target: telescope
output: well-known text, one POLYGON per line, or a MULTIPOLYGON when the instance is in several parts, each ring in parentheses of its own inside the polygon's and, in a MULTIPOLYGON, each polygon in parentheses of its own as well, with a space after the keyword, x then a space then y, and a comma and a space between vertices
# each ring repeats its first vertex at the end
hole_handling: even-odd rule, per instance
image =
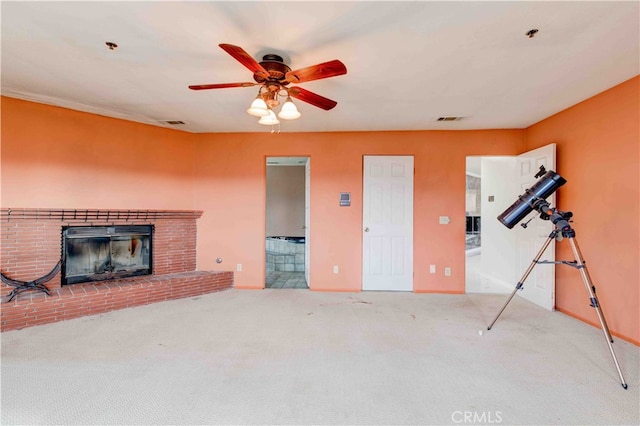
MULTIPOLYGON (((585 262, 575 239, 575 232, 568 220, 574 215, 570 212, 564 212, 550 206, 546 199, 560 187, 566 183, 565 179, 553 171, 546 171, 543 165, 533 177, 540 178, 531 188, 525 190, 524 194, 518 196, 518 200, 498 216, 498 220, 508 228, 511 229, 530 213, 535 210, 539 212, 542 220, 550 220, 554 224, 554 228, 507 300, 495 318, 486 329, 491 330, 493 326, 514 296, 517 291, 522 289, 525 281, 536 265, 541 264, 563 264, 579 270, 589 296, 590 306, 595 309, 605 338, 623 388, 627 390, 627 386, 612 346, 613 339, 607 325, 597 297, 595 287, 591 281, 585 262), (570 261, 540 260, 543 254, 552 241, 556 239, 559 233, 570 242, 571 248, 576 260, 570 261)), ((521 225, 526 228, 526 222, 521 225)))
POLYGON ((567 182, 564 178, 552 170, 546 171, 544 166, 540 166, 540 171, 534 176, 538 178, 542 177, 531 187, 525 190, 524 194, 518 196, 518 200, 514 203, 498 216, 498 220, 509 229, 511 229, 530 213, 534 210, 537 210, 540 203, 556 191, 556 190, 567 182))

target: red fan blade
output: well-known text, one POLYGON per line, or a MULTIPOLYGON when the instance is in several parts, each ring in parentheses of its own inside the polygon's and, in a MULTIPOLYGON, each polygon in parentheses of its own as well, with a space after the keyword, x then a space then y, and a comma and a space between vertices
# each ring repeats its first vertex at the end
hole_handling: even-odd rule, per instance
POLYGON ((265 79, 269 78, 270 76, 269 72, 266 70, 254 59, 244 50, 240 47, 228 44, 219 44, 219 46, 234 58, 255 74, 265 79))
POLYGON ((330 110, 336 106, 337 102, 319 95, 317 94, 299 87, 293 87, 288 89, 289 95, 293 97, 322 109, 326 110, 330 110))
POLYGON ((224 88, 245 87, 249 87, 257 85, 259 83, 245 82, 240 83, 230 83, 216 84, 194 85, 187 86, 192 90, 198 90, 219 89, 224 88))
POLYGON ((347 73, 346 67, 340 60, 333 60, 331 61, 304 68, 286 73, 285 77, 288 82, 293 83, 298 83, 321 79, 342 75, 347 73))

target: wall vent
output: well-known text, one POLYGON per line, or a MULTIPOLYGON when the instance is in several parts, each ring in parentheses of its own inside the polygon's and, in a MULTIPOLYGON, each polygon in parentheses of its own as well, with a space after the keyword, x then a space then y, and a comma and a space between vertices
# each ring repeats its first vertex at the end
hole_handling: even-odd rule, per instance
POLYGON ((442 116, 444 117, 440 117, 435 121, 459 121, 463 119, 465 117, 455 116, 442 116))
POLYGON ((166 120, 164 121, 161 122, 167 124, 172 125, 185 125, 186 123, 180 120, 166 120))

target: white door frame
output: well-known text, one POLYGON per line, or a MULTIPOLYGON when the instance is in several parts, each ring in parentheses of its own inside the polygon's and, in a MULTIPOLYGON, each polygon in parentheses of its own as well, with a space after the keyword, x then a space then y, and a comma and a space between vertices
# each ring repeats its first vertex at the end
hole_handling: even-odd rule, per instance
POLYGON ((311 175, 310 166, 310 157, 307 157, 307 160, 305 164, 305 234, 305 278, 308 288, 311 288, 310 281, 310 179, 311 175))
MULTIPOLYGON (((283 167, 292 166, 305 166, 305 171, 304 182, 305 186, 304 203, 304 224, 305 244, 304 250, 305 261, 304 259, 305 269, 304 274, 307 287, 310 288, 310 273, 309 269, 310 261, 310 179, 310 155, 284 155, 282 156, 265 156, 265 162, 267 166, 274 165, 283 167), (270 160, 281 163, 279 164, 269 164, 270 160)), ((266 236, 266 218, 267 212, 265 207, 265 224, 264 233, 266 236)), ((265 206, 266 204, 266 196, 268 185, 265 185, 265 206)), ((266 274, 266 255, 265 260, 264 269, 266 274)), ((265 167, 265 184, 267 170, 265 167)), ((266 275, 265 276, 265 284, 266 282, 266 275)))

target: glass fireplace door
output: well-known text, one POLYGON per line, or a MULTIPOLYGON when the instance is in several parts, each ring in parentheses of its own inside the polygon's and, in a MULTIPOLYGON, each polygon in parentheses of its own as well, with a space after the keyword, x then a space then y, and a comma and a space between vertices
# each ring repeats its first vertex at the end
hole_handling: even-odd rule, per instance
POLYGON ((152 258, 151 249, 153 226, 130 225, 132 226, 99 227, 68 227, 63 230, 63 284, 96 281, 150 274, 152 273, 151 262, 152 258))

